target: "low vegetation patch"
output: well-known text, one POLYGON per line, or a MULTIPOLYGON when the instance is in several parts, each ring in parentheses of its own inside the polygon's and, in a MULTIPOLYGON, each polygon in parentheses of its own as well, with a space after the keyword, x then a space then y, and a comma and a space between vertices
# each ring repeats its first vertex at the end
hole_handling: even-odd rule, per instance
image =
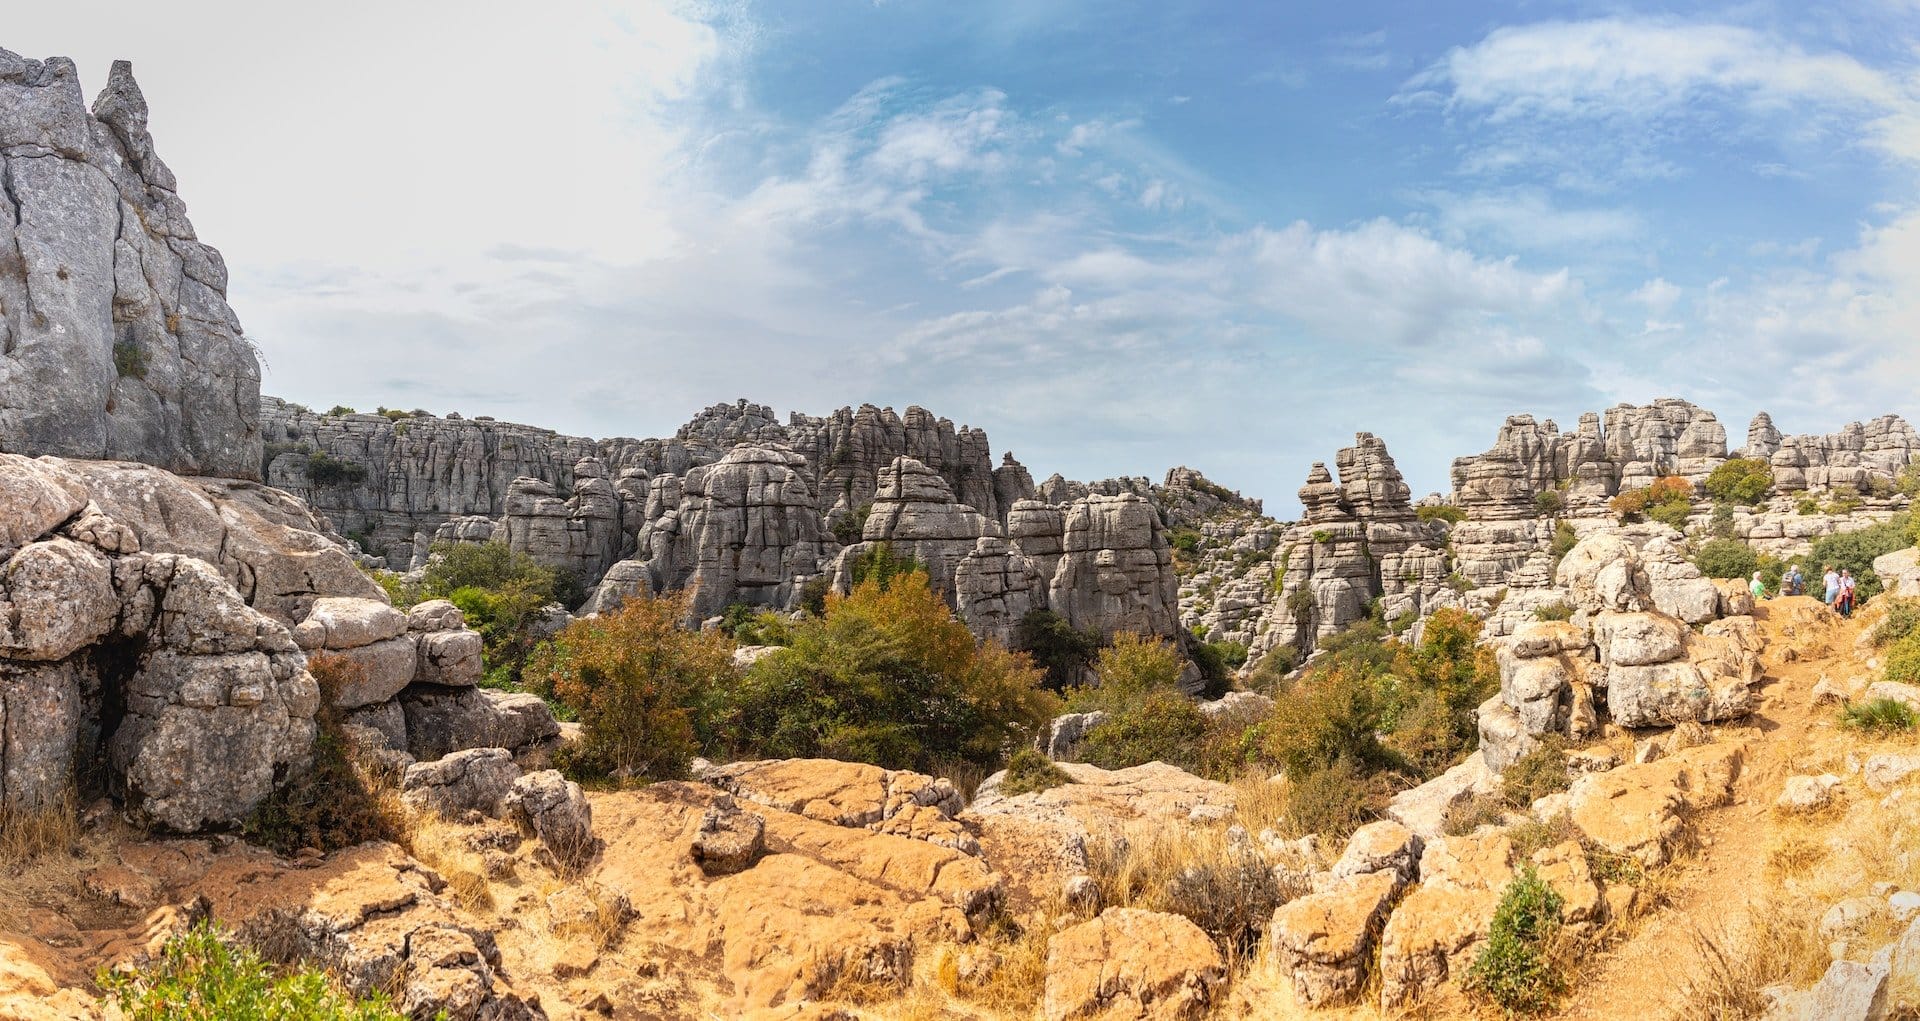
POLYGON ((1736 539, 1719 538, 1703 543, 1694 558, 1694 563, 1705 577, 1720 579, 1742 579, 1750 577, 1759 566, 1759 555, 1744 542, 1736 539))
POLYGON ((984 765, 997 764, 1007 747, 1023 743, 1058 712, 1059 700, 1042 686, 1043 675, 1030 658, 993 642, 979 643, 928 584, 927 575, 916 568, 901 573, 871 572, 847 596, 827 595, 822 616, 792 621, 788 647, 756 662, 725 695, 716 726, 717 751, 778 757, 832 757, 896 768, 927 769, 933 762, 964 760, 984 765))
POLYGON ((1015 752, 1010 759, 1000 786, 1000 791, 1007 796, 1014 796, 1042 791, 1071 783, 1071 778, 1056 764, 1034 748, 1027 747, 1015 752))
POLYGON ((1557 621, 1570 621, 1574 612, 1574 607, 1563 601, 1536 608, 1534 613, 1535 619, 1544 622, 1557 621))
POLYGON ((1840 723, 1845 728, 1876 734, 1904 733, 1914 730, 1916 723, 1916 713, 1902 701, 1890 698, 1877 698, 1862 703, 1846 705, 1840 712, 1840 723))
POLYGON ((1502 794, 1507 804, 1515 808, 1525 809, 1539 798, 1565 791, 1571 786, 1566 760, 1564 740, 1556 736, 1548 736, 1533 750, 1509 766, 1502 774, 1502 794))
POLYGON ((1906 598, 1888 598, 1882 602, 1884 615, 1871 631, 1871 642, 1877 648, 1883 648, 1906 638, 1920 628, 1920 599, 1906 598))
POLYGON ((353 486, 365 481, 369 469, 361 463, 335 458, 323 451, 315 451, 309 455, 305 466, 308 479, 316 486, 327 488, 353 486))
POLYGON ((308 654, 308 668, 321 691, 312 767, 300 772, 261 802, 241 827, 245 838, 288 856, 305 847, 329 852, 371 840, 403 841, 407 827, 403 811, 390 796, 384 796, 377 778, 355 761, 341 732, 341 714, 334 701, 341 686, 364 683, 365 669, 347 656, 319 651, 308 654))
POLYGON ((1691 483, 1679 476, 1668 476, 1657 479, 1647 487, 1623 491, 1610 501, 1610 507, 1622 524, 1648 520, 1656 521, 1677 528, 1683 528, 1690 513, 1694 490, 1691 483))
POLYGON ((1128 830, 1123 839, 1096 841, 1088 848, 1088 872, 1100 886, 1102 907, 1132 907, 1183 915, 1207 933, 1232 960, 1249 952, 1284 896, 1271 865, 1252 842, 1216 828, 1198 829, 1180 823, 1128 830))
POLYGON ((325 973, 308 966, 280 971, 204 920, 188 931, 168 938, 155 958, 132 973, 103 970, 97 979, 109 1002, 129 1021, 405 1021, 408 1017, 381 993, 359 1000, 340 989, 325 973))
POLYGON ((1760 459, 1734 457, 1716 467, 1703 484, 1706 493, 1715 500, 1750 506, 1762 501, 1771 489, 1774 481, 1769 462, 1760 459))
POLYGON ((678 778, 703 745, 711 742, 716 702, 735 676, 732 641, 718 631, 695 632, 683 627, 689 598, 683 594, 669 597, 629 599, 617 612, 573 621, 551 644, 540 647, 526 670, 533 684, 578 711, 584 740, 567 761, 572 771, 589 776, 678 778))

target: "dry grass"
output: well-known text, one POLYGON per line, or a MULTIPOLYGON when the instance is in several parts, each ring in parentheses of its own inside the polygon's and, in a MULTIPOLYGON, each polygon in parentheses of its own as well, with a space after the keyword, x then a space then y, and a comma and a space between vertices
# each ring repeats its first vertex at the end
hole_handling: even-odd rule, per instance
POLYGON ((440 874, 448 883, 447 891, 462 909, 475 913, 489 912, 495 904, 491 882, 487 875, 483 856, 469 847, 466 840, 467 828, 443 820, 431 811, 410 816, 400 842, 414 858, 440 874))
POLYGON ((1269 829, 1278 831, 1282 829, 1289 809, 1289 789, 1285 781, 1273 781, 1265 771, 1249 770, 1242 773, 1231 782, 1235 799, 1234 821, 1253 835, 1269 829))
POLYGON ((824 1000, 862 1004, 861 1016, 890 1021, 932 1021, 957 1018, 1026 1019, 1034 1017, 1044 993, 1046 959, 1050 938, 1064 925, 1075 921, 1064 904, 1056 902, 1022 920, 1000 915, 988 921, 972 941, 962 944, 943 944, 922 949, 916 956, 912 977, 905 988, 842 979, 824 1000))
POLYGON ((1271 865, 1251 839, 1220 827, 1198 827, 1183 823, 1163 821, 1126 828, 1118 837, 1093 842, 1088 848, 1088 872, 1099 886, 1102 907, 1132 907, 1187 916, 1219 944, 1231 965, 1251 950, 1275 907, 1304 891, 1283 889, 1271 865))
POLYGON ((28 910, 38 905, 59 903, 65 895, 80 887, 82 874, 111 860, 114 843, 123 838, 118 822, 89 830, 83 829, 71 804, 62 804, 23 819, 16 817, 0 840, 0 930, 24 930, 28 910))

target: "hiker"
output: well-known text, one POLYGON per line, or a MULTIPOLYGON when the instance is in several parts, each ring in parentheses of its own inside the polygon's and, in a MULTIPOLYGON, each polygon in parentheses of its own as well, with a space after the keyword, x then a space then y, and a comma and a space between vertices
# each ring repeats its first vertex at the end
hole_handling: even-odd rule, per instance
POLYGON ((1841 570, 1840 586, 1839 607, 1842 616, 1849 619, 1854 608, 1856 582, 1849 569, 1841 570))
POLYGON ((1750 590, 1755 601, 1766 599, 1766 587, 1760 571, 1755 571, 1750 582, 1750 590))
POLYGON ((1825 592, 1823 601, 1831 608, 1838 611, 1838 601, 1840 593, 1840 576, 1831 564, 1826 566, 1824 576, 1825 592))
POLYGON ((1804 595, 1804 578, 1798 565, 1794 564, 1789 569, 1783 580, 1785 595, 1796 596, 1804 595))

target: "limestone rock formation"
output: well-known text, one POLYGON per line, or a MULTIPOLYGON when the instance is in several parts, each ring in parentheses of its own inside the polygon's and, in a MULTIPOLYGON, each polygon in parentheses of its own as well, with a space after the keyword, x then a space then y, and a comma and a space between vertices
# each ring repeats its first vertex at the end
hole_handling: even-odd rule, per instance
POLYGON ((1041 1014, 1048 1021, 1062 1021, 1090 1017, 1125 1017, 1166 1021, 1202 1017, 1214 1003, 1227 974, 1224 961, 1206 933, 1184 916, 1118 907, 1052 936, 1048 944, 1045 986, 1041 1014))
POLYGON ((138 460, 187 474, 258 478, 261 446, 258 361, 225 297, 228 273, 219 252, 197 240, 174 176, 157 154, 148 129, 148 106, 127 62, 116 61, 90 111, 73 61, 63 57, 31 61, 0 49, 0 281, 0 451, 81 458, 138 460))
POLYGON ((647 585, 653 593, 688 588, 693 590, 691 615, 696 620, 717 614, 734 602, 785 608, 795 605, 802 582, 819 571, 828 544, 802 459, 784 446, 737 446, 714 464, 692 468, 678 486, 660 477, 649 495, 649 522, 640 532, 637 559, 647 566, 647 585))

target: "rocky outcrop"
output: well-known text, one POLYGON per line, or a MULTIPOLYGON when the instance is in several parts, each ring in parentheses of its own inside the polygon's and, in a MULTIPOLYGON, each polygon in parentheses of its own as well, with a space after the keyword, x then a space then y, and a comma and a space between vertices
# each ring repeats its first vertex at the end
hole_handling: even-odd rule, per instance
POLYGON ((148 129, 148 107, 127 61, 116 61, 90 111, 74 64, 65 57, 31 61, 0 49, 0 275, 0 451, 81 458, 137 460, 186 474, 258 478, 261 447, 258 361, 225 297, 229 276, 219 252, 197 240, 173 174, 158 156, 148 129))
POLYGON ((1154 506, 1143 497, 1128 494, 1112 496, 1093 495, 1069 505, 1063 523, 1059 558, 1048 584, 1048 607, 1078 628, 1094 631, 1109 639, 1120 630, 1162 636, 1179 634, 1178 583, 1165 533, 1154 506))
POLYGON ((1094 1017, 1122 1017, 1170 1021, 1204 1016, 1218 997, 1226 976, 1225 962, 1207 934, 1184 916, 1118 907, 1054 935, 1049 941, 1041 1015, 1049 1021, 1094 1017))
POLYGON ((304 767, 310 753, 320 693, 287 626, 251 607, 214 565, 191 556, 145 548, 142 531, 103 513, 77 463, 0 454, 0 516, 11 523, 0 579, 0 677, 0 809, 28 812, 54 808, 70 795, 113 791, 132 815, 160 827, 185 831, 237 823, 290 772, 304 767))
POLYGON ((1501 677, 1501 693, 1480 708, 1481 755, 1496 772, 1524 755, 1546 734, 1580 740, 1597 734, 1604 719, 1625 727, 1670 726, 1684 721, 1713 722, 1749 713, 1759 676, 1758 647, 1751 616, 1736 615, 1717 620, 1722 608, 1751 611, 1751 603, 1725 596, 1683 561, 1664 561, 1667 541, 1656 534, 1636 549, 1629 534, 1598 533, 1580 541, 1561 561, 1556 579, 1576 612, 1569 622, 1538 621, 1521 624, 1497 651, 1501 677), (1688 593, 1704 585, 1704 602, 1696 605, 1688 593), (1682 619, 1667 610, 1678 610, 1698 618, 1682 619), (1706 625, 1696 633, 1688 623, 1706 625))

